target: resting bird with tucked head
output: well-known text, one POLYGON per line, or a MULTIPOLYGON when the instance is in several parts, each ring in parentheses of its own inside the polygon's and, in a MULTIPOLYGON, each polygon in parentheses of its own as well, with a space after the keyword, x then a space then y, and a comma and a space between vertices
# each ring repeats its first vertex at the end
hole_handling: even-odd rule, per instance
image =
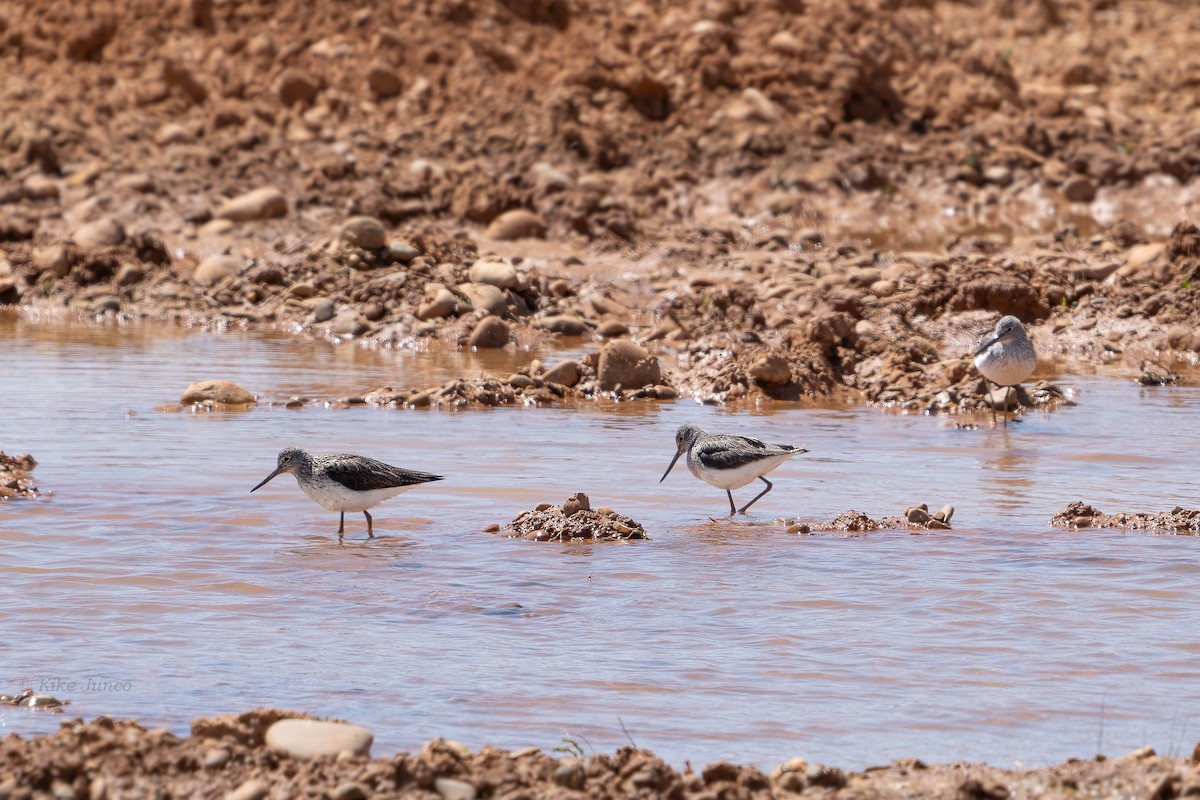
MULTIPOLYGON (((1032 375, 1037 365, 1037 355, 1024 327, 1017 317, 1009 315, 1001 318, 997 323, 993 334, 984 340, 976 351, 974 365, 983 377, 1000 387, 1010 387, 1018 385, 1032 375)), ((992 411, 993 423, 995 420, 995 404, 989 401, 992 411)), ((1007 405, 1005 411, 1005 426, 1007 423, 1007 405)))

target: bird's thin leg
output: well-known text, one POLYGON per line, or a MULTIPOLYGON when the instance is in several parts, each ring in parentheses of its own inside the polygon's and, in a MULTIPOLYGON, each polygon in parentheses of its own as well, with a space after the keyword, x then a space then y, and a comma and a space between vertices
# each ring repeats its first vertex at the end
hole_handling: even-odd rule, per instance
POLYGON ((759 476, 759 479, 765 483, 767 488, 764 490, 741 508, 740 512, 744 514, 751 505, 766 494, 773 488, 773 484, 763 476, 759 476))
POLYGON ((1004 420, 1003 427, 1007 428, 1008 415, 1007 396, 1007 387, 1004 388, 1006 389, 1004 398, 1005 402, 1004 411, 1004 420))
POLYGON ((368 512, 364 510, 364 515, 368 523, 368 532, 369 538, 374 538, 373 531, 373 521, 371 516, 368 512))
POLYGON ((730 502, 731 512, 730 516, 736 515, 736 507, 732 497, 731 490, 727 489, 727 494, 730 502))
POLYGON ((340 521, 338 533, 338 539, 340 543, 343 540, 344 534, 344 510, 340 515, 340 521))
MULTIPOLYGON (((996 420, 996 411, 994 405, 994 401, 992 396, 992 392, 989 388, 987 395, 988 400, 988 404, 991 410, 991 414, 993 426, 996 420)), ((985 380, 985 386, 991 387, 991 381, 985 380)), ((999 388, 998 384, 995 385, 999 388)))

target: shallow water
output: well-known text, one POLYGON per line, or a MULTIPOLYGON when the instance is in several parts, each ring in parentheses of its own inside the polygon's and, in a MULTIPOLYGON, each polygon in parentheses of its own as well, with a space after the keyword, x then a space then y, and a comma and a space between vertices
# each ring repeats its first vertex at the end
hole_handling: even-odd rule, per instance
MULTIPOLYGON (((164 413, 193 380, 227 377, 272 400, 354 394, 384 383, 417 386, 539 357, 370 351, 240 333, 213 334, 155 325, 105 328, 0 316, 0 450, 33 453, 44 498, 0 505, 0 692, 28 685, 71 701, 67 716, 118 715, 185 732, 192 717, 274 705, 344 718, 371 727, 381 756, 441 736, 479 745, 557 747, 570 737, 588 752, 607 752, 631 740, 680 766, 725 758, 769 768, 794 755, 856 768, 900 757, 1036 764, 1151 744, 1164 754, 1188 752, 1200 732, 1196 655, 1200 650, 1200 538, 1050 529, 1047 518, 1074 499, 1111 511, 1195 506, 1195 388, 1143 389, 1126 380, 1070 374, 1058 378, 1079 390, 1078 405, 999 429, 960 430, 947 418, 891 415, 864 408, 735 413, 686 401, 595 410, 517 409, 463 412, 263 406, 244 413, 164 413), (376 507, 376 540, 366 541, 362 515, 348 514, 346 544, 336 543, 337 516, 312 504, 286 475, 250 496, 286 443, 362 453, 448 477, 376 507), (776 489, 736 522, 723 518, 727 500, 679 466, 660 484, 682 421, 804 445, 812 451, 772 473, 776 489), (560 502, 576 490, 645 524, 653 541, 593 546, 530 543, 481 532, 542 501, 560 502), (827 520, 852 507, 879 518, 917 502, 956 505, 953 532, 791 536, 774 519, 793 515, 827 520)), ((0 733, 54 730, 63 717, 3 707, 0 733)))

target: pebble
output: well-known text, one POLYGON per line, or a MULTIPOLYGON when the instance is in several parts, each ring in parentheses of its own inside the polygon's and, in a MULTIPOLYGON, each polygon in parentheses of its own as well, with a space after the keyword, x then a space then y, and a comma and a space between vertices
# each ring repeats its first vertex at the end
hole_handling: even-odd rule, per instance
POLYGON ((280 77, 278 83, 278 92, 281 100, 285 106, 291 106, 298 103, 311 103, 316 97, 319 90, 316 82, 304 73, 294 70, 286 70, 280 77))
POLYGON ((158 129, 155 135, 155 142, 160 146, 164 147, 177 144, 187 143, 193 141, 194 137, 192 132, 184 126, 178 123, 167 123, 158 129))
POLYGON ((520 373, 515 373, 508 378, 507 382, 514 388, 523 389, 531 387, 535 385, 535 381, 528 376, 520 373))
POLYGON ((585 322, 577 317, 566 315, 552 315, 541 319, 539 323, 542 328, 549 332, 561 334, 567 336, 581 336, 589 330, 585 322))
POLYGON ((510 330, 508 324, 498 317, 494 316, 486 316, 478 323, 470 335, 470 343, 473 348, 503 348, 510 340, 510 330))
POLYGON ((232 198, 223 203, 216 212, 215 217, 235 222, 243 222, 281 217, 288 213, 288 206, 285 196, 275 187, 263 187, 232 198))
POLYGON ((398 73, 390 67, 382 64, 376 64, 371 67, 366 78, 368 87, 373 95, 378 99, 387 99, 400 94, 403 89, 403 83, 398 73))
POLYGON ((230 255, 217 255, 208 257, 200 262, 193 272, 192 279, 194 283, 200 286, 211 286, 228 276, 236 273, 245 266, 245 261, 241 257, 230 255))
POLYGON ((435 780, 434 787, 443 800, 474 800, 477 796, 477 790, 473 784, 458 779, 439 777, 435 780))
POLYGON ((618 338, 629 335, 630 331, 627 325, 619 321, 613 320, 608 320, 598 326, 595 333, 602 338, 618 338))
POLYGON ((275 722, 266 732, 265 741, 269 748, 282 751, 294 758, 305 759, 328 755, 336 755, 344 751, 368 756, 374 735, 365 728, 353 724, 305 719, 286 719, 275 722))
POLYGON ((587 511, 591 510, 590 501, 587 495, 581 492, 577 492, 569 496, 562 506, 562 512, 565 517, 569 517, 582 511, 587 511))
POLYGON ((387 244, 389 253, 393 259, 407 263, 420 255, 420 251, 408 242, 401 240, 392 240, 387 244))
POLYGON ((501 316, 507 308, 507 297, 502 290, 493 285, 484 283, 468 283, 460 286, 460 290, 465 294, 475 309, 483 311, 487 314, 501 316))
POLYGON ((519 282, 519 277, 515 267, 508 259, 491 257, 477 260, 468 271, 468 279, 473 283, 490 285, 504 290, 517 288, 519 282))
POLYGON ((245 781, 234 791, 226 793, 225 800, 262 800, 267 797, 270 788, 268 784, 261 780, 252 778, 245 781))
POLYGON ((547 369, 540 377, 546 382, 557 384, 571 388, 577 385, 582 377, 582 366, 578 361, 567 359, 547 369))
POLYGON ((375 250, 382 247, 386 244, 386 231, 383 225, 378 219, 368 216, 355 216, 345 221, 340 228, 339 237, 345 243, 367 250, 375 250))
POLYGON ((123 176, 115 181, 113 185, 114 189, 132 191, 142 193, 153 193, 158 188, 153 178, 149 173, 143 172, 139 172, 123 176))
POLYGON ((1090 202, 1095 199, 1096 187, 1088 177, 1081 175, 1073 175, 1061 185, 1060 190, 1064 197, 1071 202, 1090 202))
POLYGON ((502 241, 509 241, 524 238, 544 238, 546 231, 546 225, 538 215, 527 209, 512 209, 500 215, 491 222, 487 229, 486 236, 492 239, 502 241))
POLYGON ((421 306, 417 312, 417 318, 421 320, 438 319, 447 317, 454 312, 458 305, 458 298, 446 288, 439 290, 433 298, 421 306))
POLYGON ((598 369, 599 385, 602 390, 611 391, 619 386, 625 389, 636 389, 644 386, 659 384, 662 380, 661 370, 658 360, 642 347, 627 339, 609 341, 601 351, 598 369))
POLYGON ((1014 387, 1000 387, 988 393, 985 397, 985 401, 988 406, 997 411, 1007 411, 1009 408, 1014 407, 1018 404, 1018 393, 1014 387))
POLYGON ((60 194, 58 181, 45 175, 39 173, 31 175, 25 179, 23 185, 26 196, 31 199, 57 199, 60 194))
POLYGON ((63 245, 57 244, 34 248, 31 257, 31 262, 34 267, 41 272, 51 272, 57 277, 64 277, 70 272, 71 264, 70 251, 63 245))
POLYGON ((222 748, 212 748, 206 753, 204 761, 204 767, 211 769, 216 769, 224 766, 230 759, 231 755, 228 749, 222 748))
POLYGON ((905 510, 905 517, 910 524, 923 525, 927 523, 931 520, 927 505, 923 504, 922 505, 910 507, 905 510))
POLYGON ((144 270, 135 264, 125 263, 118 270, 114 279, 114 283, 120 287, 126 287, 140 282, 144 276, 144 270))
POLYGON ((330 330, 334 335, 342 336, 359 337, 371 327, 354 309, 349 309, 335 317, 330 326, 330 330))
POLYGON ((320 297, 312 299, 305 304, 311 307, 310 322, 316 324, 326 322, 334 318, 335 312, 335 304, 332 299, 324 297, 320 297))
POLYGON ((353 782, 347 782, 338 785, 332 794, 333 800, 365 800, 369 795, 367 789, 361 784, 353 782))
POLYGON ((95 221, 82 225, 73 232, 72 239, 81 249, 95 249, 119 245, 123 243, 126 237, 126 233, 122 225, 112 217, 104 217, 95 221))
POLYGON ((121 303, 119 298, 113 295, 104 295, 93 300, 89 307, 90 312, 94 314, 99 314, 107 312, 111 312, 115 313, 120 311, 121 303))
POLYGON ((199 402, 210 401, 221 404, 246 404, 256 402, 254 397, 246 390, 233 382, 222 380, 210 380, 194 383, 186 389, 181 398, 181 404, 188 405, 199 402))

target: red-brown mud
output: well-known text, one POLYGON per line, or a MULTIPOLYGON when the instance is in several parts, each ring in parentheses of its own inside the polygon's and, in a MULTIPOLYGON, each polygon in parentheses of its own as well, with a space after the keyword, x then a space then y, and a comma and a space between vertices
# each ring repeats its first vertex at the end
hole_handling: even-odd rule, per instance
MULTIPOLYGON (((510 347, 561 336, 590 350, 577 364, 578 386, 533 374, 464 377, 448 385, 379 387, 371 401, 406 406, 540 405, 601 398, 863 401, 910 410, 951 413, 982 408, 985 387, 969 363, 974 345, 1002 313, 1025 320, 1044 359, 1065 356, 1096 364, 1195 361, 1200 350, 1200 240, 1189 183, 1200 173, 1195 137, 1198 6, 1158 0, 983 0, 973 3, 812 0, 599 3, 588 0, 361 3, 58 3, 30 0, 0 9, 0 304, 67 309, 78 314, 180 317, 213 325, 273 325, 311 335, 404 347, 429 338, 451 347, 510 347), (655 366, 611 386, 598 375, 601 342, 629 339, 645 347, 655 366)), ((1049 386, 1027 394, 1030 403, 1054 407, 1062 392, 1049 386)))

